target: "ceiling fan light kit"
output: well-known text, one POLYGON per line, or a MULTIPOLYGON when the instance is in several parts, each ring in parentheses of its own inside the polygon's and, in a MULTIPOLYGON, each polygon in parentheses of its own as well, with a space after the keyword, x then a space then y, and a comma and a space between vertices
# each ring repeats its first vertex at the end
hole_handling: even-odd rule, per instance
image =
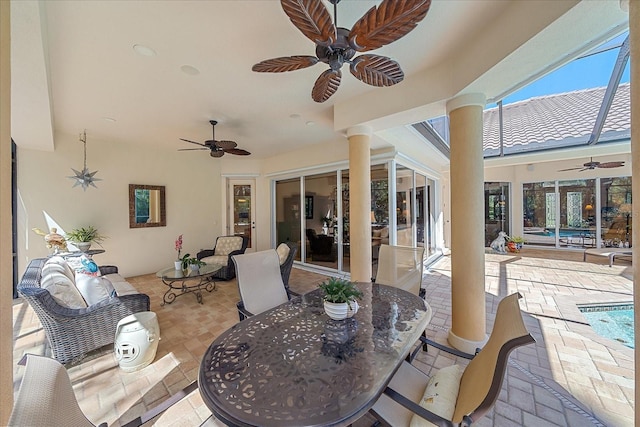
POLYGON ((322 73, 315 83, 312 92, 312 99, 317 102, 324 102, 336 92, 341 82, 342 74, 340 70, 345 63, 350 63, 350 73, 359 80, 367 84, 378 87, 391 86, 401 82, 405 78, 399 63, 387 57, 368 53, 354 58, 357 53, 377 49, 398 40, 415 28, 428 12, 432 0, 383 0, 379 6, 372 7, 350 30, 337 26, 337 5, 340 0, 328 0, 334 5, 334 21, 321 0, 281 0, 282 8, 296 28, 316 44, 315 56, 299 55, 269 59, 256 64, 251 69, 256 72, 264 72, 279 73, 306 68, 321 62, 329 65, 329 69, 322 73))
POLYGON ((215 126, 218 122, 215 120, 210 120, 209 122, 212 126, 212 139, 202 143, 180 138, 180 140, 200 146, 202 148, 179 149, 178 151, 208 150, 210 150, 210 156, 216 158, 222 157, 226 153, 237 155, 251 155, 247 150, 237 148, 237 142, 226 140, 215 140, 215 126))

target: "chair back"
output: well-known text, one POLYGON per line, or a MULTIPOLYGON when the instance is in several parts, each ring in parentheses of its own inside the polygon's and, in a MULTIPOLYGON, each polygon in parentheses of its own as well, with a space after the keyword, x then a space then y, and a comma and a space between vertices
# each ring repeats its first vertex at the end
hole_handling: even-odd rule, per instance
POLYGON ((232 257, 236 268, 237 281, 241 298, 244 305, 245 309, 254 314, 258 314, 287 301, 288 301, 288 296, 282 279, 278 255, 275 249, 268 250, 240 255, 235 255, 232 257))
POLYGON ((416 248, 404 246, 392 246, 384 244, 380 246, 377 272, 375 282, 403 289, 414 294, 419 295, 422 281, 424 248, 416 248))
POLYGON ((493 405, 497 399, 500 392, 510 352, 517 347, 535 342, 534 338, 529 334, 524 324, 518 300, 521 296, 518 292, 502 299, 498 306, 494 324, 489 340, 479 353, 468 364, 461 379, 460 386, 453 419, 453 423, 460 423, 466 414, 474 421, 484 415, 493 405))
POLYGON ((219 236, 216 240, 214 251, 214 255, 219 256, 223 256, 227 255, 233 251, 244 249, 246 249, 245 240, 244 236, 219 236))
POLYGON ((62 426, 93 427, 94 425, 86 418, 78 404, 67 371, 62 364, 55 360, 45 357, 31 354, 27 356, 26 369, 18 392, 9 421, 8 426, 62 426))

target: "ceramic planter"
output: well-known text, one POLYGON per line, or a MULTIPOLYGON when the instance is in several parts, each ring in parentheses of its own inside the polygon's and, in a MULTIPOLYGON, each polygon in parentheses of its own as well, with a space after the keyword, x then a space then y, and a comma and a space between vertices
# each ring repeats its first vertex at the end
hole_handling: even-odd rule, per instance
POLYGON ((347 318, 348 310, 349 308, 347 303, 335 303, 324 301, 324 309, 327 315, 331 318, 335 320, 341 320, 347 318))

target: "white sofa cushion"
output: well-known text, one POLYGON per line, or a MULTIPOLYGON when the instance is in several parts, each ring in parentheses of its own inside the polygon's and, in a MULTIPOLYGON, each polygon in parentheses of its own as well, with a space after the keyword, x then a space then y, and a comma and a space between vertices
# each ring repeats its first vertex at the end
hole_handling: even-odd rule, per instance
POLYGON ((64 258, 60 256, 53 256, 45 262, 45 266, 48 265, 55 264, 60 266, 64 268, 64 273, 69 279, 74 280, 75 276, 74 270, 64 258))
POLYGON ((82 295, 88 305, 92 305, 110 297, 115 295, 115 290, 110 281, 105 278, 92 275, 82 274, 78 273, 76 276, 76 281, 75 283, 78 290, 82 295))
POLYGON ((40 282, 41 288, 46 289, 59 304, 65 307, 74 309, 81 308, 86 308, 87 304, 78 290, 75 285, 74 280, 69 278, 68 273, 69 268, 55 261, 53 262, 46 262, 42 269, 42 274, 40 282))
POLYGON ((116 292, 117 296, 121 296, 135 294, 140 293, 128 282, 120 275, 117 273, 113 273, 102 276, 102 277, 107 279, 112 285, 116 292))
MULTIPOLYGON (((419 404, 427 410, 448 420, 452 419, 455 409, 461 378, 464 371, 464 367, 459 365, 452 365, 441 369, 429 379, 423 396, 419 404)), ((421 427, 432 426, 435 425, 421 417, 414 415, 411 420, 410 427, 421 427)))

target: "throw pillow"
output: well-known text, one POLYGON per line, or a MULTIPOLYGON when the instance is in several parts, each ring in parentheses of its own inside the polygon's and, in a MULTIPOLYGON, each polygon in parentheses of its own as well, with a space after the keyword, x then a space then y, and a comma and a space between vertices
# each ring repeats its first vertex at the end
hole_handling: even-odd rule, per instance
MULTIPOLYGON (((441 369, 429 379, 423 397, 418 404, 433 413, 438 415, 448 420, 452 419, 455 409, 461 378, 464 372, 464 367, 459 365, 452 365, 441 369)), ((418 427, 433 426, 433 424, 421 417, 414 415, 411 420, 410 427, 418 427)))
POLYGON ((82 295, 87 304, 91 306, 114 295, 115 291, 114 287, 110 281, 102 277, 98 277, 84 274, 77 274, 76 279, 76 286, 78 290, 82 295))
POLYGON ((76 309, 81 308, 86 308, 87 304, 76 287, 73 280, 69 278, 65 272, 65 267, 55 263, 45 263, 42 270, 42 274, 40 284, 42 289, 47 290, 58 303, 64 307, 76 309))
POLYGON ((286 260, 289 254, 290 249, 288 245, 284 243, 282 243, 277 247, 276 251, 278 255, 280 265, 282 265, 286 260))
POLYGON ((74 272, 70 265, 68 263, 63 257, 59 256, 53 256, 45 262, 45 266, 54 264, 62 267, 64 271, 64 273, 70 280, 74 280, 74 272))

